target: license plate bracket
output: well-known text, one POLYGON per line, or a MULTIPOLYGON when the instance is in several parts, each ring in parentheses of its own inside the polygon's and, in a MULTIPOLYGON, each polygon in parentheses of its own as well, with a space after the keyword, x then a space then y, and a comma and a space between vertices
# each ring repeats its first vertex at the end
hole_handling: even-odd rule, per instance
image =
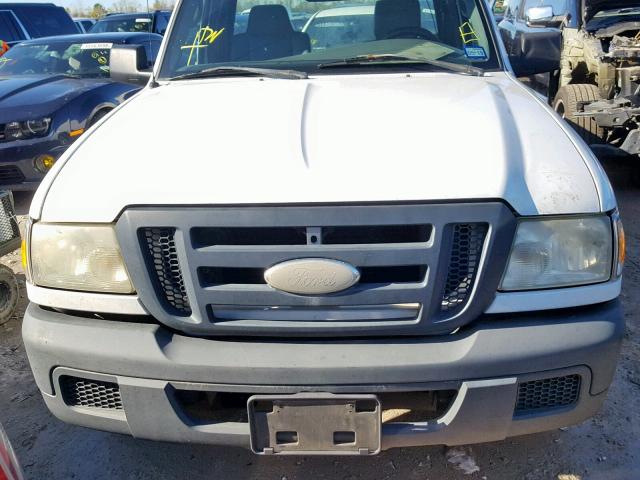
POLYGON ((342 395, 326 393, 301 393, 292 395, 255 395, 248 399, 248 412, 251 434, 251 447, 254 453, 265 455, 279 454, 284 455, 318 455, 322 454, 341 455, 374 455, 379 453, 381 444, 381 405, 376 395, 342 395))

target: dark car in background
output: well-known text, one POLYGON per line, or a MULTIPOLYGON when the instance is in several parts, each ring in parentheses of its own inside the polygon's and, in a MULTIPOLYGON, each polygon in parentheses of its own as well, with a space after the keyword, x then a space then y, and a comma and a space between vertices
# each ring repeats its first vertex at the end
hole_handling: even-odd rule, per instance
POLYGON ((111 47, 116 44, 142 45, 149 67, 155 59, 162 37, 156 34, 142 33, 108 33, 103 34, 80 34, 45 38, 23 42, 15 46, 0 58, 0 188, 15 190, 34 190, 46 173, 64 151, 92 125, 123 101, 138 91, 139 86, 110 80, 109 64, 111 47))
POLYGON ((542 71, 550 72, 559 68, 560 59, 560 52, 562 40, 558 28, 562 23, 566 23, 571 28, 576 28, 579 21, 579 13, 576 8, 580 0, 504 0, 500 2, 495 2, 493 6, 494 15, 499 15, 501 19, 498 28, 513 67, 521 73, 527 75, 542 71), (526 52, 529 43, 534 36, 544 48, 540 51, 546 55, 540 55, 534 60, 526 52), (542 23, 531 17, 542 10, 548 10, 550 15, 546 22, 542 23))
POLYGON ((37 38, 58 35, 73 34, 78 32, 76 25, 64 8, 57 6, 52 3, 0 3, 0 39, 11 46, 21 41, 37 38))
POLYGON ((96 22, 96 20, 92 18, 73 18, 73 20, 77 27, 80 32, 81 33, 85 33, 89 32, 89 31, 96 22))
POLYGON ((150 13, 111 14, 109 14, 98 21, 90 28, 89 33, 120 32, 151 32, 163 35, 168 27, 171 11, 160 10, 150 13))

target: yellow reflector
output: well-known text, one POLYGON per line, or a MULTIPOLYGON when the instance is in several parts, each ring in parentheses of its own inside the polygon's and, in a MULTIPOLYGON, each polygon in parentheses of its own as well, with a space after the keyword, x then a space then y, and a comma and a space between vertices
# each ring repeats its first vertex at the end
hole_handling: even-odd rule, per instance
POLYGON ((22 238, 21 245, 21 261, 23 269, 26 271, 28 267, 27 253, 26 240, 22 238))
POLYGON ((84 129, 76 129, 78 130, 73 130, 69 132, 69 136, 71 137, 75 137, 81 135, 84 131, 84 129))

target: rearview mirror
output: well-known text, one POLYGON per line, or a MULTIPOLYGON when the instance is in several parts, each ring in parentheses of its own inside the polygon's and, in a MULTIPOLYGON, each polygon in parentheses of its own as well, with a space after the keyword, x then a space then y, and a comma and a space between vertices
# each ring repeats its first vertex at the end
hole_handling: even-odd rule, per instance
POLYGON ((148 82, 151 76, 151 71, 144 46, 140 45, 113 45, 110 55, 110 76, 114 81, 144 85, 148 82))

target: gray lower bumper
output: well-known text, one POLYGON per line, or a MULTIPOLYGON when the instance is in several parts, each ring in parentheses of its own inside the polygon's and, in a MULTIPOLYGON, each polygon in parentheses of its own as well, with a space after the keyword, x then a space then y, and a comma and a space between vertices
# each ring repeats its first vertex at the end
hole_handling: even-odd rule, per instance
POLYGON ((57 417, 72 423, 151 439, 249 446, 249 424, 232 422, 196 424, 180 411, 173 394, 175 390, 231 391, 253 393, 293 393, 304 391, 363 393, 455 389, 458 393, 447 412, 437 420, 417 423, 392 423, 383 425, 383 448, 414 445, 443 444, 451 445, 499 440, 509 436, 541 431, 577 423, 593 415, 604 400, 614 372, 624 325, 618 301, 587 308, 481 320, 463 331, 448 336, 389 339, 332 340, 202 339, 174 333, 158 325, 96 320, 46 311, 32 304, 25 313, 23 337, 34 375, 49 408, 57 417), (582 377, 579 400, 571 407, 530 415, 513 417, 519 382, 575 373, 582 377), (62 374, 118 383, 125 411, 113 412, 68 406, 59 394, 58 379, 62 374))

